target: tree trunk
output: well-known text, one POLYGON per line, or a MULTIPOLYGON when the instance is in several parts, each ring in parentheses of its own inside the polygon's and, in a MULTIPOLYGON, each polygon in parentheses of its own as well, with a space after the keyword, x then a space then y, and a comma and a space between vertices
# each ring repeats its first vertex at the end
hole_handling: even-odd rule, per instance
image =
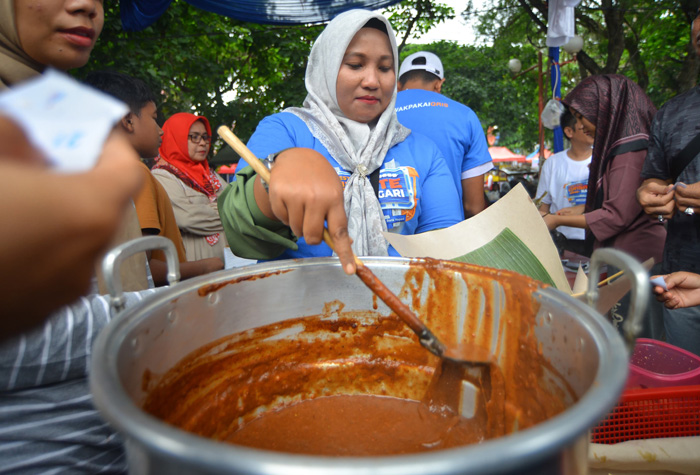
POLYGON ((607 54, 608 52, 606 63, 602 70, 602 74, 616 74, 625 48, 624 25, 624 10, 618 6, 614 8, 612 0, 603 0, 602 5, 604 12, 608 41, 607 54))
POLYGON ((582 79, 589 75, 602 74, 602 68, 583 50, 576 54, 579 67, 582 71, 581 75, 582 79), (583 74, 583 71, 587 71, 588 74, 583 74))
POLYGON ((400 57, 400 55, 407 42, 407 41, 410 36, 412 31, 415 24, 421 16, 423 12, 423 3, 420 1, 416 1, 416 15, 412 18, 407 27, 406 32, 401 42, 397 48, 400 57))
POLYGON ((625 46, 628 51, 631 64, 637 77, 636 82, 640 86, 645 92, 649 84, 649 79, 646 65, 638 48, 638 39, 635 37, 629 36, 625 38, 625 46))
POLYGON ((676 92, 679 94, 688 90, 695 86, 698 75, 700 71, 700 62, 691 41, 689 41, 686 47, 687 54, 683 63, 681 71, 678 77, 677 90, 676 92))
MULTIPOLYGON (((695 86, 698 75, 700 71, 700 60, 698 57, 693 44, 695 39, 689 37, 689 41, 686 45, 686 54, 681 71, 678 77, 677 88, 677 93, 679 94, 688 90, 695 86)), ((687 18, 691 23, 697 14, 697 0, 682 0, 681 3, 682 8, 687 18)))
POLYGON ((541 20, 537 15, 534 10, 536 9, 545 17, 547 16, 547 12, 546 7, 541 1, 535 0, 518 0, 519 3, 533 22, 537 25, 540 30, 546 35, 547 31, 547 24, 541 20))

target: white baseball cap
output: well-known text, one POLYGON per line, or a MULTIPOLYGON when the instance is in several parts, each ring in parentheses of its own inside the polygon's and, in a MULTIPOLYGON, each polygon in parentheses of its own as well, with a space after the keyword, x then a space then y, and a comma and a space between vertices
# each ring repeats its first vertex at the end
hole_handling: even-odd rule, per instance
POLYGON ((399 70, 399 78, 406 73, 413 70, 424 70, 433 74, 439 77, 439 79, 444 79, 444 70, 439 57, 432 53, 424 51, 421 51, 410 55, 403 61, 399 70))

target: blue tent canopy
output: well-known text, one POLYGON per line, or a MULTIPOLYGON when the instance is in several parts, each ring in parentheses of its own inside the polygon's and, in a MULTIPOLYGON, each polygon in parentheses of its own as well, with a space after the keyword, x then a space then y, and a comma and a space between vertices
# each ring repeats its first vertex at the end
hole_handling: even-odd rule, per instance
MULTIPOLYGON (((198 8, 243 21, 264 24, 277 24, 282 25, 322 23, 329 21, 338 14, 351 9, 360 8, 374 10, 386 7, 399 2, 399 0, 246 0, 185 0, 190 4, 198 8)), ((123 28, 129 31, 136 31, 144 29, 153 23, 166 11, 172 0, 120 0, 120 11, 123 28)))

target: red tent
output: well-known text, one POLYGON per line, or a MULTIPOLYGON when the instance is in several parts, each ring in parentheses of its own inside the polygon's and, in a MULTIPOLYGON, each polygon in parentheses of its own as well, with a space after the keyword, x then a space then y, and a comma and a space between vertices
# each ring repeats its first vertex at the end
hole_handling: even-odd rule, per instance
POLYGON ((223 174, 235 174, 237 164, 233 163, 232 165, 226 166, 228 165, 223 165, 218 169, 218 173, 223 174))
POLYGON ((511 151, 505 147, 495 146, 493 147, 489 147, 489 152, 494 162, 525 162, 527 158, 523 155, 516 154, 511 151))

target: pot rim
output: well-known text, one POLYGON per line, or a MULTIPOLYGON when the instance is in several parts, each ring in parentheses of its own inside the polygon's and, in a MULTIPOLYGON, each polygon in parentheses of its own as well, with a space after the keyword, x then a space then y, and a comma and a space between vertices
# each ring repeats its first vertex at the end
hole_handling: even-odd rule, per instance
MULTIPOLYGON (((221 284, 239 277, 313 266, 332 266, 343 272, 337 258, 308 258, 264 263, 219 272, 192 279, 157 292, 120 314, 98 335, 93 348, 90 386, 94 402, 102 416, 124 436, 162 454, 176 454, 191 463, 214 469, 224 466, 235 467, 243 473, 270 474, 346 474, 370 473, 377 474, 425 474, 446 475, 460 472, 465 460, 473 473, 502 472, 521 467, 525 461, 544 460, 584 435, 581 428, 594 426, 617 402, 626 381, 628 369, 627 353, 622 339, 615 329, 591 308, 561 291, 546 286, 535 291, 535 298, 552 300, 564 306, 575 308, 582 317, 581 323, 592 337, 599 352, 599 365, 592 385, 575 404, 557 416, 525 430, 479 444, 425 453, 374 457, 337 457, 301 455, 250 448, 204 438, 169 425, 145 412, 133 402, 120 383, 117 362, 117 356, 130 331, 155 309, 179 296, 206 285, 221 284)), ((369 266, 396 265, 406 266, 426 260, 391 257, 367 257, 362 260, 369 266)), ((512 272, 492 269, 500 274, 505 272, 524 279, 530 278, 512 272)))

